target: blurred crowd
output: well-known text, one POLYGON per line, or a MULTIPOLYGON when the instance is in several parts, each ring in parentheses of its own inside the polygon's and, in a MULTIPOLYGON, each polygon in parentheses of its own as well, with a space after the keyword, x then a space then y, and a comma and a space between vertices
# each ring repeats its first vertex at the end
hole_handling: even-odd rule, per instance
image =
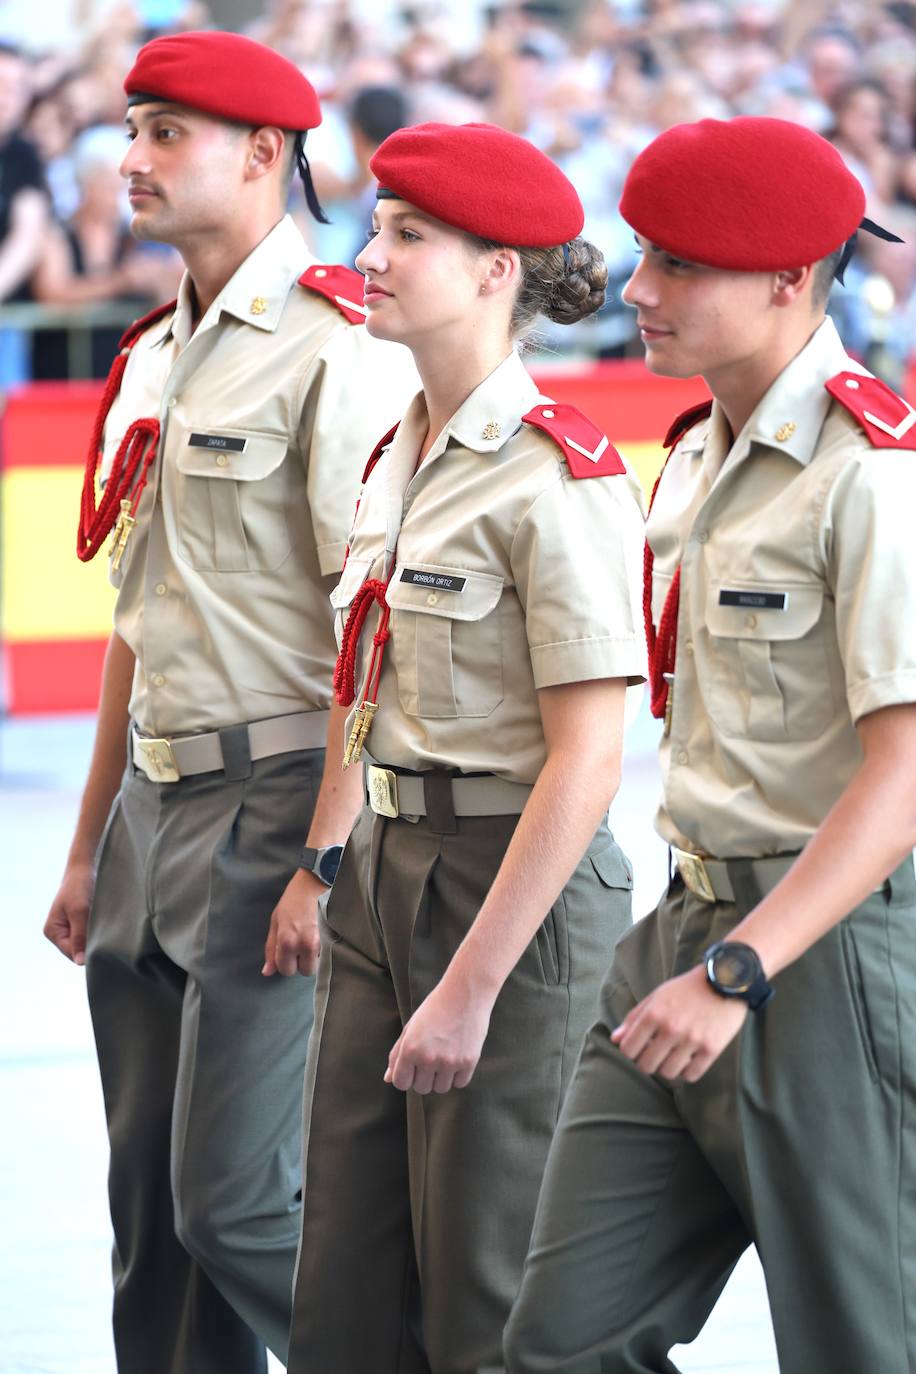
MULTIPOLYGON (((374 197, 368 161, 380 141, 401 125, 428 120, 491 120, 526 136, 556 159, 578 187, 587 211, 586 235, 603 249, 611 272, 608 303, 599 315, 571 329, 540 334, 538 347, 594 358, 640 353, 620 290, 633 265, 633 237, 615 210, 630 161, 659 131, 679 122, 741 114, 770 115, 805 123, 832 140, 866 189, 869 217, 906 240, 897 246, 863 234, 844 289, 836 287, 830 305, 849 349, 897 386, 916 344, 916 0, 528 0, 392 3, 381 0, 277 0, 211 7, 193 0, 142 0, 113 4, 69 0, 70 24, 48 24, 36 6, 29 21, 4 32, 4 7, 0 6, 0 302, 44 306, 27 314, 59 326, 23 330, 24 313, 0 309, 0 386, 22 377, 65 377, 71 364, 62 306, 103 317, 98 307, 116 303, 125 322, 175 292, 181 266, 169 248, 132 242, 118 165, 124 149, 122 80, 140 43, 155 34, 228 23, 275 47, 302 67, 321 94, 325 120, 306 142, 314 178, 331 225, 315 225, 294 191, 292 209, 319 258, 351 264, 365 237, 374 197)), ((119 327, 109 322, 92 331, 91 371, 104 374, 119 327)))

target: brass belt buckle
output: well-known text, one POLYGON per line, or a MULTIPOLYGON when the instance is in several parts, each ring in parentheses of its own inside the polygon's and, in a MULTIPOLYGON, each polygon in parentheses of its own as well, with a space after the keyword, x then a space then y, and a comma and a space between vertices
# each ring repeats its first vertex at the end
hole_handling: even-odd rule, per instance
POLYGON ((701 856, 675 848, 674 852, 676 865, 688 889, 702 900, 709 902, 716 902, 716 896, 705 864, 701 856))
POLYGON ((366 783, 370 807, 376 814, 394 819, 399 816, 398 794, 396 774, 392 770, 372 765, 366 765, 366 783))
POLYGON ((170 742, 166 739, 151 739, 135 736, 136 742, 145 762, 145 771, 150 780, 162 783, 173 783, 179 781, 181 775, 170 742))

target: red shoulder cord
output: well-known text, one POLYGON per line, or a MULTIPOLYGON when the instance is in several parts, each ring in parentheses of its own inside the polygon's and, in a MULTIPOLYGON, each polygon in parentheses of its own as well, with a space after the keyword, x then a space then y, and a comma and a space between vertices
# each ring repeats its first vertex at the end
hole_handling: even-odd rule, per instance
POLYGON ((377 702, 385 646, 390 636, 390 609, 385 598, 391 578, 390 574, 386 580, 369 579, 363 583, 354 597, 342 635, 341 648, 335 667, 333 683, 336 698, 339 704, 345 706, 352 705, 356 697, 355 676, 355 662, 357 649, 369 610, 374 603, 380 607, 379 621, 372 641, 373 649, 363 691, 362 701, 377 702))
MULTIPOLYGON (((644 551, 643 606, 648 657, 651 713, 656 718, 667 718, 669 705, 669 679, 674 678, 681 572, 680 563, 674 573, 661 613, 657 633, 652 620, 652 581, 654 565, 654 555, 647 538, 644 551)), ((663 447, 669 451, 652 491, 649 506, 651 512, 664 469, 673 449, 688 430, 711 413, 712 403, 711 398, 686 410, 674 420, 663 441, 663 447)))
POLYGON ((149 469, 157 455, 160 427, 157 417, 145 417, 134 421, 127 430, 114 457, 110 474, 97 506, 95 499, 95 487, 105 423, 119 392, 130 353, 138 339, 147 328, 175 308, 175 301, 156 309, 130 326, 121 339, 119 351, 111 367, 94 424, 85 468, 77 542, 77 555, 82 562, 88 562, 96 555, 121 514, 122 501, 130 500, 129 514, 133 519, 147 481, 149 469))
MULTIPOLYGON (((381 613, 373 642, 373 650, 362 699, 376 702, 385 646, 390 635, 389 628, 390 610, 385 600, 394 566, 387 580, 369 579, 362 584, 353 600, 341 639, 341 648, 335 665, 333 684, 336 699, 340 705, 350 706, 355 698, 355 662, 357 649, 368 613, 373 602, 379 605, 381 613)), ((364 487, 384 450, 392 441, 400 425, 396 423, 380 440, 370 456, 363 474, 361 487, 364 487)), ((354 522, 361 504, 357 499, 354 522)), ((344 566, 349 555, 348 546, 344 566)))
MULTIPOLYGON (((643 605, 648 656, 651 714, 657 718, 665 717, 669 695, 669 682, 666 675, 674 676, 675 663, 681 565, 675 571, 662 609, 657 634, 652 617, 652 584, 654 564, 654 554, 647 538, 644 549, 643 605)), ((649 504, 650 513, 661 479, 661 472, 654 485, 649 504)))

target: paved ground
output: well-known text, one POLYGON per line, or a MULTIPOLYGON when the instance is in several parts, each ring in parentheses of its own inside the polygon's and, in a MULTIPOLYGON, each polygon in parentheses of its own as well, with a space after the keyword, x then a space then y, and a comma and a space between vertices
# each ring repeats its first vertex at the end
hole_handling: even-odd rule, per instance
MULTIPOLYGON (((94 1064, 82 976, 40 937, 40 928, 61 872, 92 737, 92 722, 85 718, 11 722, 0 729, 0 845, 3 880, 3 958, 0 965, 0 1118, 5 1123, 0 1150, 0 1374, 115 1374, 108 1326, 110 1238, 105 1195, 106 1149, 101 1101, 94 1064)), ((684 1374, 778 1374, 761 1274, 754 1256, 744 1257, 705 1330, 693 1345, 672 1353, 684 1374)), ((614 809, 614 830, 637 867, 636 912, 648 910, 664 881, 664 852, 649 830, 656 790, 652 723, 642 718, 630 733, 625 783, 614 809)))

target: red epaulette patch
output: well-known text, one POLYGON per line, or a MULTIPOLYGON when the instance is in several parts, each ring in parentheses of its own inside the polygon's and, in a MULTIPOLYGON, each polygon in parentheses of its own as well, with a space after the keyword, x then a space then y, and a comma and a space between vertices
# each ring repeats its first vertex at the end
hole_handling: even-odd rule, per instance
POLYGON ((700 403, 686 410, 677 416, 669 428, 663 441, 663 447, 670 449, 693 427, 711 414, 712 406, 712 399, 700 403))
POLYGON ((827 390, 860 424, 869 440, 875 447, 916 450, 916 411, 881 380, 873 376, 844 371, 829 380, 825 385, 827 390))
POLYGON ((175 310, 177 306, 177 298, 156 308, 130 325, 119 340, 119 350, 131 349, 143 333, 166 315, 175 310))
POLYGON ((392 441, 399 427, 399 421, 386 433, 378 443, 370 456, 363 474, 362 483, 364 485, 382 456, 384 450, 392 441))
POLYGON ((572 477, 577 479, 626 474, 624 463, 605 435, 576 407, 563 403, 546 402, 537 406, 522 417, 523 422, 529 424, 547 434, 562 450, 572 477))
POLYGON ((360 324, 365 322, 367 311, 362 303, 364 279, 360 273, 339 265, 321 265, 317 264, 308 268, 298 279, 300 285, 321 295, 331 302, 351 324, 360 324))

